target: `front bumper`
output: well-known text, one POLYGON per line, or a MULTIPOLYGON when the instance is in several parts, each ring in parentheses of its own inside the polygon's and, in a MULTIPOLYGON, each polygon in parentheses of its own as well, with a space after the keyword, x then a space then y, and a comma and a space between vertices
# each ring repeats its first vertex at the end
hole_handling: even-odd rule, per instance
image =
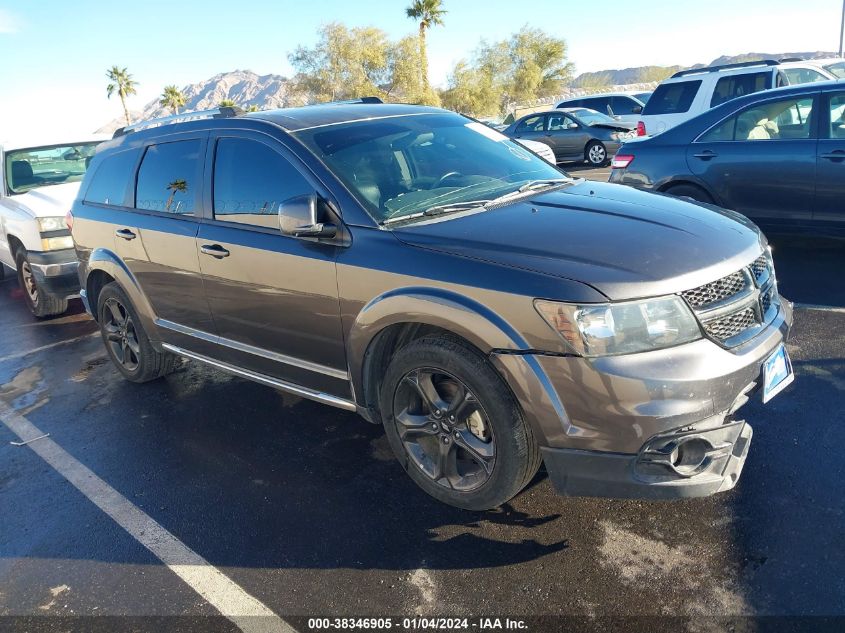
POLYGON ((780 311, 774 321, 756 337, 736 348, 727 350, 706 339, 673 348, 634 355, 594 358, 504 353, 492 355, 493 360, 512 388, 541 445, 550 479, 563 495, 658 498, 675 498, 706 495, 733 487, 740 474, 751 437, 751 427, 736 418, 736 412, 762 385, 762 364, 787 339, 793 318, 790 304, 782 300, 780 311), (673 466, 673 449, 694 440, 688 447, 705 453, 698 468, 690 470, 673 466))
POLYGON ((42 290, 51 295, 62 298, 78 295, 80 289, 78 273, 78 262, 75 249, 63 249, 58 251, 40 252, 28 252, 27 257, 37 285, 42 290))

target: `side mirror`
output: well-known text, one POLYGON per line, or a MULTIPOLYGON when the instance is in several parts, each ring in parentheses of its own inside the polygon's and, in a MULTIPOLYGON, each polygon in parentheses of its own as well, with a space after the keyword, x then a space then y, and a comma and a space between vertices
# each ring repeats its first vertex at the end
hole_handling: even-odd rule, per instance
POLYGON ((637 105, 632 108, 632 114, 641 114, 643 110, 643 106, 637 105))
POLYGON ((567 126, 568 129, 576 129, 580 126, 576 123, 572 122, 571 124, 570 122, 567 126))
POLYGON ((282 234, 295 237, 333 238, 337 233, 337 226, 332 223, 320 222, 318 198, 316 194, 309 194, 291 198, 279 204, 279 221, 282 234))

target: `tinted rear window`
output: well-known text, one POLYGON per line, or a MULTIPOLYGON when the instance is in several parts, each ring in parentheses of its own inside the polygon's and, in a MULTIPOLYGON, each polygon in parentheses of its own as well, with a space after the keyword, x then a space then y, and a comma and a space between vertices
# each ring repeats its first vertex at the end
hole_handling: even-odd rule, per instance
POLYGON ((197 140, 187 140, 148 146, 139 170, 136 193, 136 208, 183 215, 194 215, 200 181, 198 177, 201 142, 197 140))
POLYGON ((735 98, 767 89, 771 87, 772 73, 768 71, 757 73, 751 73, 728 76, 720 78, 717 83, 709 106, 714 107, 735 98))
POLYGON ((701 80, 667 83, 659 85, 648 101, 643 111, 643 115, 658 115, 684 113, 688 111, 701 85, 701 80))
POLYGON ((134 174, 134 170, 139 152, 136 148, 116 153, 104 158, 97 168, 85 196, 85 201, 116 206, 124 206, 126 202, 126 194, 134 174))

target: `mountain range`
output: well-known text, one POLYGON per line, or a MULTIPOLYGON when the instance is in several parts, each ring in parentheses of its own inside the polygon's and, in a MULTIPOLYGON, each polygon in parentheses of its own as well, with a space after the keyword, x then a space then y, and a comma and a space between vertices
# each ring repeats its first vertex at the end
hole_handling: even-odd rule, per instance
MULTIPOLYGON (((260 75, 248 70, 236 70, 218 74, 206 80, 185 86, 182 91, 187 101, 181 111, 193 111, 215 108, 223 99, 230 99, 242 107, 255 106, 260 109, 271 109, 301 104, 301 98, 295 98, 290 89, 290 80, 285 76, 273 74, 260 75)), ((644 66, 628 68, 606 70, 579 74, 572 83, 572 88, 588 88, 592 86, 614 86, 615 90, 621 86, 652 83, 656 80, 683 68, 682 66, 644 66)), ((811 52, 770 54, 764 53, 749 53, 741 55, 719 57, 708 64, 697 64, 692 68, 710 65, 725 64, 764 59, 781 59, 787 57, 811 59, 835 57, 837 53, 817 51, 811 52)), ((156 99, 146 104, 142 111, 130 111, 132 121, 146 120, 171 114, 156 99)), ((110 134, 126 123, 120 116, 97 130, 96 134, 110 134)))

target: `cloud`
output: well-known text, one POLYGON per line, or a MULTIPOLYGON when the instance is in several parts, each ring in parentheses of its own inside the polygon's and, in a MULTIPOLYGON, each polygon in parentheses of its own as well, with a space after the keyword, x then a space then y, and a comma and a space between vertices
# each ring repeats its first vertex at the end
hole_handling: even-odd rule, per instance
POLYGON ((20 21, 16 16, 7 10, 4 9, 0 9, 0 34, 13 34, 18 32, 20 27, 20 21))

